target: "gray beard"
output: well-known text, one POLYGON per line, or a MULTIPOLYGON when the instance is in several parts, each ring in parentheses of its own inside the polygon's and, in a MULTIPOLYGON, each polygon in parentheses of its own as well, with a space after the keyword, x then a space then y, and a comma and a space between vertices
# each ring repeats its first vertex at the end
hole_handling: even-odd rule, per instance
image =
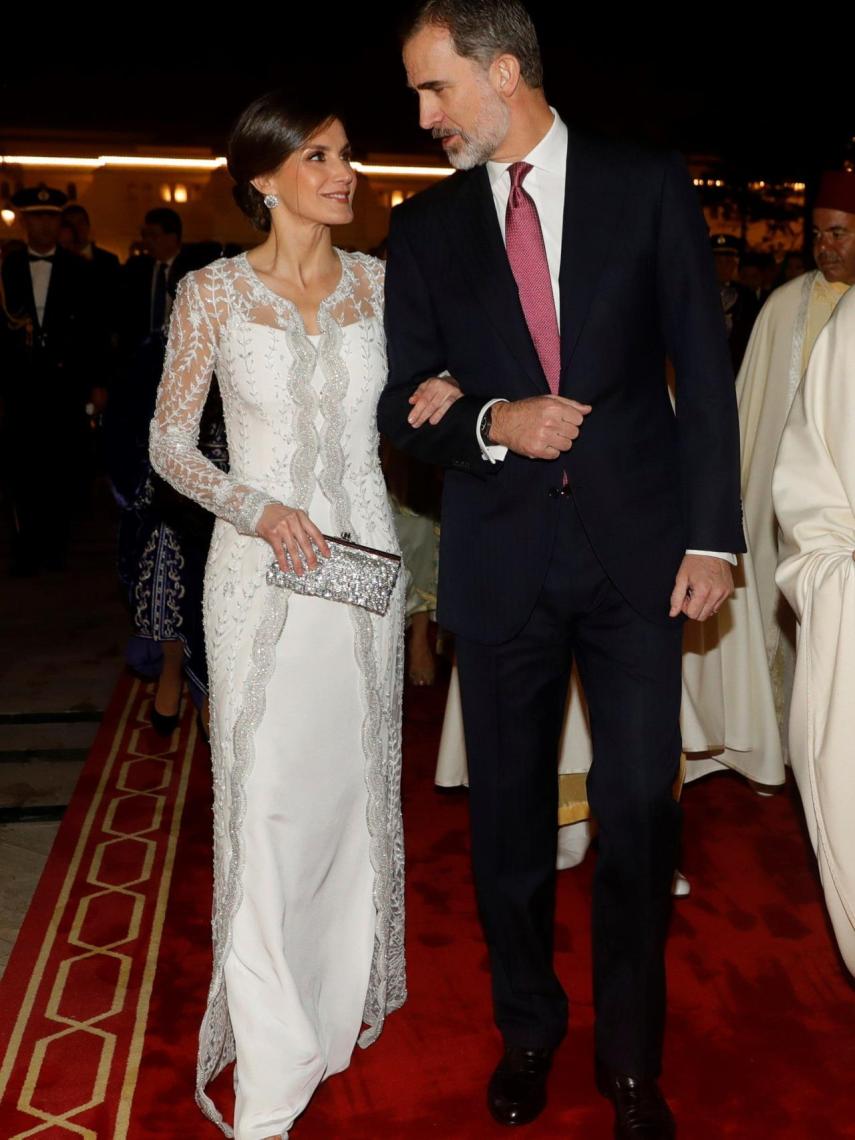
POLYGON ((473 135, 461 135, 461 145, 454 151, 445 151, 449 161, 456 170, 469 170, 488 162, 504 140, 508 130, 510 116, 506 108, 498 103, 495 113, 478 115, 473 135))
POLYGON ((462 139, 462 144, 457 150, 446 152, 450 164, 457 170, 468 170, 487 163, 502 139, 475 139, 468 136, 462 139))

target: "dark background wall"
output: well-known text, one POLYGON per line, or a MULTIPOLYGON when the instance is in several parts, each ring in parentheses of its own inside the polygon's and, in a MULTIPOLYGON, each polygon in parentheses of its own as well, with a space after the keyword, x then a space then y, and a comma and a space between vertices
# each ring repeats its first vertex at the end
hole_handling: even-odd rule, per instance
MULTIPOLYGON (((0 137, 4 126, 141 131, 155 144, 210 144, 220 153, 233 115, 256 94, 274 85, 322 86, 339 97, 357 148, 412 153, 432 146, 415 125, 415 97, 405 90, 395 28, 406 5, 378 3, 278 5, 193 6, 190 21, 139 6, 114 9, 123 26, 115 31, 84 23, 82 13, 12 18, 0 60, 0 137)), ((855 130, 855 102, 851 67, 852 19, 828 9, 785 22, 771 4, 681 6, 672 13, 647 6, 629 19, 615 6, 533 2, 529 5, 538 26, 545 57, 548 96, 569 119, 616 133, 640 136, 688 150, 716 152, 750 176, 811 178, 818 166, 839 162, 855 130)))

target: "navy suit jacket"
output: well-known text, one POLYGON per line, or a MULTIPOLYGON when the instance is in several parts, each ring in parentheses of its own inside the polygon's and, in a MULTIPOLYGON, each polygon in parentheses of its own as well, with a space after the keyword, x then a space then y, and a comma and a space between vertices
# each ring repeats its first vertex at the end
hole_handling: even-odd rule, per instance
POLYGON ((548 393, 548 386, 527 328, 501 234, 485 166, 456 174, 393 209, 388 248, 385 313, 390 376, 379 403, 379 425, 394 444, 420 459, 447 467, 443 494, 438 617, 443 625, 471 640, 498 645, 523 627, 537 600, 564 502, 549 495, 566 473, 587 534, 607 574, 632 606, 654 621, 666 621, 675 574, 686 548, 742 552, 738 426, 733 377, 707 229, 685 163, 677 154, 591 137, 569 130, 560 280, 561 394, 593 406, 570 452, 553 461, 531 460, 512 453, 495 466, 482 459, 474 431, 479 409, 492 397, 514 400, 548 393), (465 392, 437 426, 408 427, 409 397, 422 380, 447 369, 465 392), (676 371, 676 415, 672 409, 666 386, 666 356, 676 371))

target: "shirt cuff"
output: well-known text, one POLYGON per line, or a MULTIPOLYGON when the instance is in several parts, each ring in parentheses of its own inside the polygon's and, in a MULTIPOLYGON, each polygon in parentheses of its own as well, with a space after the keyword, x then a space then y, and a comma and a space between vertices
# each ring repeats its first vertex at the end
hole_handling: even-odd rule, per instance
POLYGON ((737 558, 735 554, 727 552, 723 552, 703 550, 692 550, 686 550, 686 554, 690 554, 715 557, 719 558, 728 562, 732 565, 737 565, 737 558))
POLYGON ((496 398, 485 403, 478 414, 475 427, 476 439, 481 453, 482 459, 494 463, 505 460, 509 448, 502 445, 485 445, 481 437, 481 428, 484 415, 487 410, 495 404, 501 402, 509 402, 504 398, 496 398))

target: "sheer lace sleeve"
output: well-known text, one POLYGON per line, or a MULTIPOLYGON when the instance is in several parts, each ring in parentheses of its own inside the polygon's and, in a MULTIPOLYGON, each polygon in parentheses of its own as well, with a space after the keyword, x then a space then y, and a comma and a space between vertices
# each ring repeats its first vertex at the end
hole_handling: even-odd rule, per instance
POLYGON ((154 470, 181 493, 230 523, 242 534, 255 535, 257 524, 265 507, 276 500, 265 493, 241 483, 215 466, 198 448, 199 426, 213 372, 221 326, 228 306, 217 279, 210 268, 184 275, 179 283, 170 321, 164 370, 158 390, 155 412, 150 429, 150 458, 154 470))
POLYGON ((363 306, 367 303, 373 308, 375 315, 382 318, 384 301, 385 263, 381 260, 373 256, 359 252, 349 254, 353 264, 358 268, 361 288, 356 289, 359 299, 363 306))

